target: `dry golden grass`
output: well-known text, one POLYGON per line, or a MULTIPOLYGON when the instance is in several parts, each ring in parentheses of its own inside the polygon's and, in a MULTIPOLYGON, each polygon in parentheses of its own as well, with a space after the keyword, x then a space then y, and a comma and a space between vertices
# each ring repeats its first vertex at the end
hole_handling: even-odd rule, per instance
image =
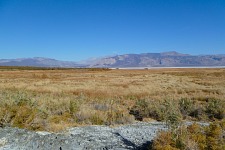
POLYGON ((77 70, 28 70, 6 71, 1 71, 0 78, 0 89, 18 89, 40 93, 65 93, 77 95, 84 94, 91 98, 107 98, 123 96, 134 96, 141 97, 148 96, 161 99, 161 98, 168 97, 176 98, 186 96, 193 97, 199 96, 220 97, 225 95, 225 69, 163 69, 141 70, 124 70, 94 71, 82 69, 77 70))
MULTIPOLYGON (((35 109, 37 109, 37 113, 34 113, 33 120, 28 116, 29 120, 22 122, 22 127, 27 127, 35 121, 42 125, 39 127, 35 127, 34 130, 49 130, 53 131, 62 129, 69 126, 73 126, 91 124, 102 124, 123 123, 132 122, 133 118, 129 113, 129 109, 135 104, 137 100, 144 99, 160 100, 167 99, 194 98, 198 100, 203 101, 208 98, 224 99, 225 93, 225 69, 161 69, 139 70, 105 70, 91 69, 35 70, 18 70, 7 70, 7 68, 0 71, 0 100, 2 104, 11 106, 17 104, 16 100, 21 99, 20 95, 26 99, 35 102, 35 109)), ((7 123, 7 115, 3 117, 7 123)), ((20 113, 14 112, 17 117, 20 113)))

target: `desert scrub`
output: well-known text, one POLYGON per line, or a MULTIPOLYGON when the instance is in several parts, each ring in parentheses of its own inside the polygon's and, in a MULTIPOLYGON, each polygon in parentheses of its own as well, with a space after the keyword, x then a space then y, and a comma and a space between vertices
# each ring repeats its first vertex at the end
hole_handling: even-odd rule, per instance
POLYGON ((193 100, 186 98, 181 98, 179 101, 179 106, 180 112, 181 112, 183 116, 187 116, 190 115, 191 112, 193 112, 194 102, 193 100))
POLYGON ((195 123, 186 127, 187 126, 182 126, 178 127, 175 131, 173 130, 160 132, 156 138, 154 139, 153 144, 148 148, 151 149, 157 150, 172 149, 179 149, 181 150, 186 149, 213 150, 224 150, 225 148, 225 143, 224 132, 225 134, 224 125, 224 120, 223 120, 219 122, 214 122, 212 123, 208 126, 202 126, 198 124, 195 123))
POLYGON ((206 112, 209 118, 212 119, 216 118, 217 119, 221 119, 225 118, 225 101, 217 99, 209 99, 206 107, 206 112))
POLYGON ((182 115, 180 111, 178 102, 179 101, 166 99, 166 100, 161 101, 151 100, 137 100, 134 106, 131 108, 130 113, 130 114, 134 115, 136 120, 138 120, 142 121, 144 117, 145 118, 152 118, 158 121, 165 121, 170 127, 179 125, 182 119, 182 115))
POLYGON ((10 126, 22 128, 26 128, 32 130, 44 130, 45 123, 40 120, 44 120, 48 116, 38 108, 38 103, 34 98, 30 98, 30 97, 29 93, 20 91, 5 91, 1 93, 1 99, 0 108, 1 112, 0 117, 0 123, 4 126, 10 126))
POLYGON ((180 112, 178 104, 175 100, 165 100, 163 103, 163 107, 164 105, 162 112, 163 110, 163 113, 164 119, 167 124, 170 128, 176 128, 181 124, 182 118, 182 114, 180 112))
POLYGON ((65 124, 71 126, 76 123, 76 114, 78 110, 80 103, 78 99, 71 97, 62 96, 53 94, 41 94, 39 95, 35 93, 27 91, 9 90, 0 92, 0 126, 10 126, 22 128, 26 128, 32 130, 48 130, 46 131, 56 130, 52 128, 52 124, 60 123, 64 122, 64 128, 66 127, 65 124))
POLYGON ((175 99, 156 100, 145 98, 147 99, 144 99, 136 100, 136 102, 130 109, 130 114, 134 115, 136 120, 142 121, 144 117, 145 118, 150 118, 154 119, 158 121, 165 121, 173 124, 182 120, 201 121, 209 121, 220 120, 224 118, 225 116, 225 101, 221 99, 209 98, 204 98, 204 101, 199 101, 198 99, 194 98, 187 98, 183 97, 185 98, 175 99))
POLYGON ((170 69, 128 70, 92 69, 41 68, 23 67, 1 67, 0 82, 0 126, 18 126, 35 130, 41 130, 54 131, 68 127, 73 126, 96 124, 123 124, 132 122, 134 113, 137 120, 152 118, 159 121, 167 121, 168 123, 176 124, 182 119, 192 120, 196 121, 203 120, 207 121, 220 120, 224 115, 223 108, 225 88, 224 89, 225 79, 225 69, 170 69), (114 99, 112 107, 109 100, 114 99), (214 103, 211 99, 220 100, 214 103), (23 111, 18 111, 23 108, 23 111))
POLYGON ((160 101, 149 99, 139 99, 141 100, 136 100, 136 102, 130 110, 130 114, 134 115, 135 119, 141 121, 145 118, 150 118, 154 119, 158 121, 165 121, 165 115, 166 111, 165 106, 163 103, 165 101, 160 101))
POLYGON ((101 100, 95 100, 95 101, 90 103, 86 103, 80 106, 80 108, 76 115, 77 119, 77 123, 81 124, 92 125, 96 124, 99 125, 108 125, 123 124, 130 123, 134 122, 134 119, 132 115, 130 115, 128 109, 126 109, 126 106, 120 105, 118 104, 120 104, 119 100, 113 99, 114 100, 111 99, 103 101, 101 100))
POLYGON ((4 104, 4 108, 1 107, 1 114, 0 119, 1 117, 1 122, 2 126, 10 126, 22 128, 26 128, 32 130, 43 130, 44 128, 44 124, 40 123, 37 123, 38 118, 39 119, 43 120, 45 118, 45 114, 38 110, 38 109, 34 103, 31 103, 29 99, 23 99, 25 98, 18 100, 14 101, 14 103, 10 104, 4 104), (35 122, 36 119, 36 124, 35 122))
POLYGON ((145 101, 147 100, 142 99, 140 100, 136 100, 136 101, 135 105, 131 108, 129 113, 132 115, 134 115, 135 119, 140 121, 144 120, 142 119, 145 118, 149 117, 149 112, 150 114, 149 109, 150 111, 149 106, 150 106, 149 102, 145 101))

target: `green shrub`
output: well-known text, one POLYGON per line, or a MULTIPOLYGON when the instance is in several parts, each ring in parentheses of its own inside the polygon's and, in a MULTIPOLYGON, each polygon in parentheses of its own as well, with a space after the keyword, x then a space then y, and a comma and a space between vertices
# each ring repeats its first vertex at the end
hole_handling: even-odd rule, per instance
POLYGON ((181 126, 173 130, 159 132, 157 137, 153 140, 153 144, 152 145, 149 149, 158 150, 169 149, 190 150, 194 149, 205 150, 224 150, 225 148, 225 139, 224 135, 225 131, 224 128, 224 124, 225 120, 211 123, 209 126, 201 126, 195 123, 191 125, 187 126, 189 127, 181 126))
POLYGON ((215 99, 210 99, 208 102, 206 109, 206 113, 207 113, 210 119, 216 118, 217 119, 221 119, 225 118, 225 102, 221 100, 215 99))
POLYGON ((192 111, 193 113, 193 109, 194 105, 193 101, 187 98, 181 98, 179 101, 179 105, 180 113, 181 111, 182 115, 186 116, 189 115, 192 111))
POLYGON ((135 119, 141 121, 142 121, 144 117, 149 117, 149 103, 145 100, 136 100, 136 101, 135 105, 131 108, 130 113, 130 114, 134 115, 135 119))
POLYGON ((69 111, 71 115, 75 115, 73 114, 77 113, 78 109, 79 111, 79 106, 77 102, 74 100, 75 101, 70 100, 69 107, 69 111))
POLYGON ((210 126, 206 128, 207 144, 207 149, 211 149, 215 150, 213 149, 223 150, 223 149, 225 146, 225 137, 224 139, 223 134, 224 130, 222 130, 221 125, 216 122, 212 124, 210 124, 210 126))
POLYGON ((189 116, 193 118, 196 118, 198 120, 204 120, 208 117, 205 115, 205 111, 203 106, 194 106, 193 110, 190 112, 189 116))
POLYGON ((136 120, 138 120, 142 121, 143 118, 152 118, 157 120, 158 121, 166 121, 166 122, 169 126, 173 128, 179 125, 182 119, 182 115, 180 112, 178 102, 175 100, 165 100, 161 102, 151 101, 142 100, 138 100, 135 105, 134 105, 130 111, 130 114, 134 115, 136 120))
POLYGON ((92 124, 99 125, 103 125, 104 124, 104 120, 97 115, 95 113, 94 115, 90 117, 90 121, 92 124))
POLYGON ((169 127, 173 129, 178 127, 181 123, 182 119, 182 114, 180 112, 179 107, 176 101, 172 100, 165 100, 163 104, 165 110, 163 110, 164 114, 162 115, 164 115, 164 119, 169 127))

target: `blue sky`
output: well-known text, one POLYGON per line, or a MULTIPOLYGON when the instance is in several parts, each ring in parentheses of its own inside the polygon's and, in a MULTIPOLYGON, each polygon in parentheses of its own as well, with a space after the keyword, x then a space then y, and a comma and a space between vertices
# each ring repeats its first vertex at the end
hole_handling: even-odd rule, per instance
POLYGON ((218 54, 225 53, 225 0, 0 0, 0 58, 47 57, 63 60, 70 60, 77 61, 93 57, 98 57, 110 55, 130 53, 142 53, 153 52, 176 51, 191 54, 218 54))

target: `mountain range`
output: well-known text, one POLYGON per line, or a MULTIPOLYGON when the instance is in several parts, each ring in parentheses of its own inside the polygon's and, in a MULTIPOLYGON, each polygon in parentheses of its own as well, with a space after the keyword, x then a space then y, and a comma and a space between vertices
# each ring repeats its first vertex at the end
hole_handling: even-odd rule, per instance
POLYGON ((76 67, 80 67, 82 65, 78 65, 76 62, 70 61, 62 61, 54 59, 48 58, 39 57, 35 57, 33 58, 26 58, 10 59, 0 59, 0 66, 26 66, 43 67, 63 67, 68 68, 72 67, 72 68, 76 67))
POLYGON ((118 68, 141 67, 188 67, 221 66, 225 66, 225 55, 222 54, 218 55, 194 55, 184 54, 173 51, 170 52, 156 53, 129 54, 110 56, 101 58, 91 59, 84 61, 80 62, 70 61, 62 61, 49 58, 36 57, 32 58, 9 59, 0 59, 0 66, 26 66, 47 67, 64 67, 68 68, 85 67, 91 67, 118 68))

